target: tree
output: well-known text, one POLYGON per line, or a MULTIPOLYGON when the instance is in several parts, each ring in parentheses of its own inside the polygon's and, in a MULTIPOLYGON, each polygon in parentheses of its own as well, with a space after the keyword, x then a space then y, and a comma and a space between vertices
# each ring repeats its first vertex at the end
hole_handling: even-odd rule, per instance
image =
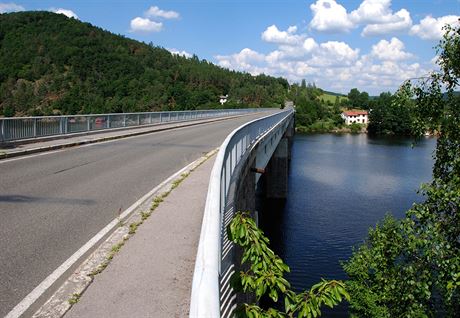
POLYGON ((361 92, 356 88, 352 88, 348 94, 349 105, 353 108, 366 109, 368 108, 369 98, 369 94, 366 92, 361 92))
POLYGON ((348 94, 348 99, 351 107, 357 107, 359 101, 360 95, 360 93, 358 89, 356 88, 352 88, 348 94))
POLYGON ((411 114, 413 111, 413 98, 414 96, 411 87, 407 85, 403 85, 394 95, 387 93, 382 93, 372 104, 372 108, 369 115, 369 120, 368 131, 370 134, 383 135, 412 135, 412 125, 413 117, 411 114))
POLYGON ((433 172, 433 181, 421 188, 426 201, 414 205, 406 214, 405 218, 399 221, 389 217, 369 233, 366 243, 357 249, 344 267, 350 278, 347 287, 351 295, 350 308, 361 317, 430 317, 439 316, 456 317, 460 311, 460 124, 460 99, 454 92, 459 89, 460 67, 460 25, 455 28, 446 25, 444 38, 438 46, 440 73, 433 72, 429 77, 405 83, 402 90, 410 89, 415 95, 414 116, 414 132, 419 136, 428 131, 436 131, 438 135, 433 172))

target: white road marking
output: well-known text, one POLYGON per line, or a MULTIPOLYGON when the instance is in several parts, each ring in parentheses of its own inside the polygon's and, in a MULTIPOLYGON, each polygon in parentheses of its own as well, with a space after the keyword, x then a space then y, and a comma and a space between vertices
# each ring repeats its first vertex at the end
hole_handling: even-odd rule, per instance
POLYGON ((36 157, 51 154, 63 151, 66 149, 59 149, 57 150, 52 150, 36 154, 31 154, 9 159, 4 159, 0 160, 0 164, 14 161, 26 159, 34 157, 36 157))

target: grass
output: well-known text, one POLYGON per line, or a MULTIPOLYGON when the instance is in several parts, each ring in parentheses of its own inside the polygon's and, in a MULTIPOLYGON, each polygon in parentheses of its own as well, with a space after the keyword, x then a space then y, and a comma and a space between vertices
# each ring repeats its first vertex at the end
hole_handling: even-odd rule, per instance
POLYGON ((134 222, 129 225, 129 230, 128 234, 134 234, 137 230, 138 226, 142 224, 143 222, 143 220, 139 222, 134 222))
MULTIPOLYGON (((321 99, 325 101, 323 102, 327 102, 329 101, 333 104, 334 104, 337 96, 331 95, 326 93, 319 96, 320 101, 321 99)), ((346 100, 348 100, 348 97, 344 96, 339 96, 339 101, 346 100)))
POLYGON ((74 305, 75 304, 80 300, 81 294, 79 293, 73 293, 71 297, 68 301, 70 305, 74 305))
POLYGON ((124 240, 112 246, 111 250, 108 254, 106 258, 94 271, 89 274, 90 277, 93 277, 102 272, 108 265, 115 255, 119 252, 121 248, 125 243, 126 239, 124 239, 124 240))
POLYGON ((186 178, 189 176, 190 172, 186 172, 188 173, 182 173, 179 179, 177 179, 172 183, 172 187, 170 188, 174 189, 186 178))

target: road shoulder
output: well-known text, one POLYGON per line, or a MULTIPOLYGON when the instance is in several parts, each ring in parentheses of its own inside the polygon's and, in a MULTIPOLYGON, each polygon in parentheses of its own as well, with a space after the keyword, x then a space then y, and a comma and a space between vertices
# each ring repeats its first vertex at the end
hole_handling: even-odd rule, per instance
POLYGON ((64 317, 149 317, 188 317, 193 272, 210 174, 215 156, 201 163, 198 161, 189 176, 186 172, 181 175, 182 182, 173 181, 169 188, 160 193, 168 193, 157 206, 149 217, 144 220, 142 225, 135 229, 135 234, 129 234, 130 224, 139 222, 139 218, 132 218, 121 227, 74 273, 54 296, 36 313, 33 317, 60 317, 73 305, 64 317), (102 263, 104 270, 100 272, 101 255, 113 257, 108 265, 102 263), (177 186, 173 191, 169 191, 177 186))

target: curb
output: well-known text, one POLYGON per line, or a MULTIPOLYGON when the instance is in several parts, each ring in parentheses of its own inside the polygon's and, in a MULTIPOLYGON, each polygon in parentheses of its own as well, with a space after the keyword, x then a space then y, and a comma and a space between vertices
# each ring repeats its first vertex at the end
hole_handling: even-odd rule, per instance
POLYGON ((233 116, 213 119, 201 121, 195 121, 190 123, 182 124, 178 124, 173 126, 167 127, 159 127, 155 126, 155 129, 150 130, 119 135, 79 141, 56 145, 27 149, 21 151, 6 153, 0 151, 0 160, 4 159, 17 157, 32 154, 50 151, 79 146, 83 145, 108 141, 143 135, 158 132, 180 128, 194 126, 199 125, 231 119, 241 117, 246 115, 236 115, 238 116, 233 116))
POLYGON ((70 308, 78 301, 81 296, 93 281, 95 276, 104 270, 109 264, 111 260, 128 239, 136 233, 130 233, 130 224, 143 220, 142 211, 153 202, 155 198, 164 197, 177 187, 179 180, 184 180, 184 176, 192 172, 202 164, 217 153, 218 147, 210 152, 186 166, 162 182, 124 212, 118 221, 124 223, 116 229, 101 243, 96 248, 87 259, 82 262, 70 275, 61 286, 35 313, 32 317, 36 318, 40 317, 55 318, 63 317, 70 308))

